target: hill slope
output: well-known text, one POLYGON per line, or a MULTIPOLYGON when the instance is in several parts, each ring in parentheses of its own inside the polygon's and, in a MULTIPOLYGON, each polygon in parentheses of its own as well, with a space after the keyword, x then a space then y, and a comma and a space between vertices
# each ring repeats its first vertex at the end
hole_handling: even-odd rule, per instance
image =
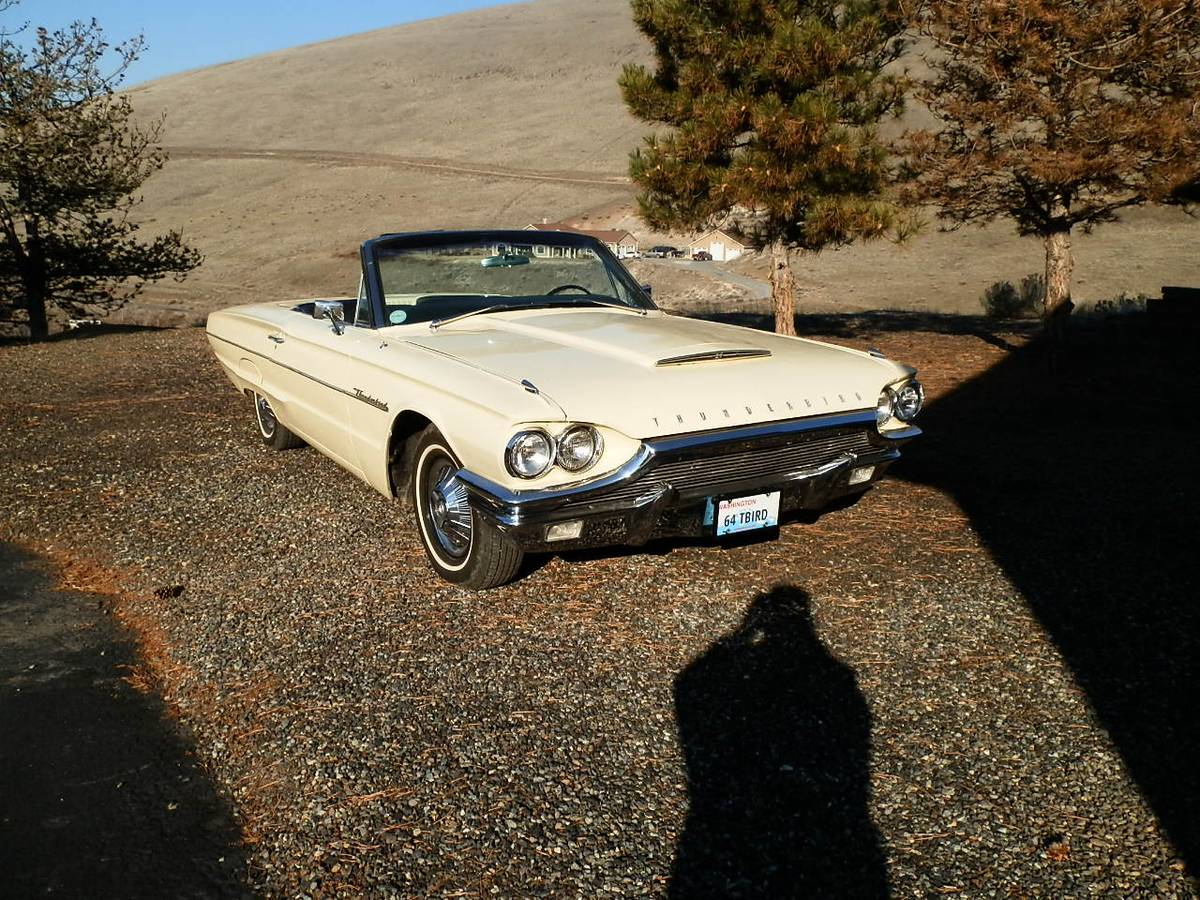
POLYGON ((146 296, 150 306, 170 299, 205 311, 259 292, 310 295, 353 290, 358 242, 383 231, 528 222, 631 201, 624 160, 644 129, 622 109, 615 78, 624 62, 647 56, 624 3, 541 0, 399 26, 172 76, 130 90, 140 116, 168 115, 164 141, 171 153, 169 165, 146 185, 143 217, 151 228, 180 227, 206 253, 206 264, 184 283, 159 285, 146 296))
MULTIPOLYGON (((627 156, 648 129, 626 113, 615 82, 623 64, 650 58, 649 47, 633 27, 625 0, 537 0, 399 26, 172 76, 130 90, 139 115, 168 114, 164 140, 173 158, 146 186, 142 216, 150 229, 179 228, 207 255, 204 266, 183 283, 155 286, 125 317, 150 319, 166 307, 188 311, 184 318, 255 297, 351 292, 357 277, 356 247, 362 238, 386 231, 489 225, 520 226, 543 217, 629 226, 634 201, 625 173, 627 156)), ((855 247, 802 261, 800 282, 811 308, 902 307, 978 311, 978 296, 994 280, 1018 278, 1041 267, 1041 248, 1000 224, 989 229, 923 236, 901 250, 887 246, 855 247)), ((1163 282, 1200 283, 1200 255, 1192 253, 1200 227, 1178 213, 1139 213, 1078 242, 1081 297, 1107 297, 1122 290, 1155 292, 1163 282)))

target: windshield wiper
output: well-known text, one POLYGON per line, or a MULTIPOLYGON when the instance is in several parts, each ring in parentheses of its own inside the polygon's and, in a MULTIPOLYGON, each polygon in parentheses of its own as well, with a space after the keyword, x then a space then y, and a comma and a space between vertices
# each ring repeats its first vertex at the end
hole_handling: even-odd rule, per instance
POLYGON ((429 327, 431 331, 435 331, 442 326, 456 322, 476 315, 500 311, 544 308, 561 305, 575 305, 582 302, 634 312, 641 316, 645 316, 648 310, 609 299, 601 299, 593 295, 557 298, 544 302, 511 304, 496 304, 465 312, 452 316, 431 321, 429 327))
POLYGON ((565 302, 571 304, 582 302, 635 312, 639 315, 645 316, 648 313, 646 309, 632 306, 610 298, 601 299, 595 295, 583 295, 564 298, 555 302, 565 302))
POLYGON ((428 324, 431 331, 437 330, 441 326, 480 314, 498 311, 528 308, 526 304, 495 304, 492 305, 468 311, 452 316, 440 319, 433 320, 428 324))

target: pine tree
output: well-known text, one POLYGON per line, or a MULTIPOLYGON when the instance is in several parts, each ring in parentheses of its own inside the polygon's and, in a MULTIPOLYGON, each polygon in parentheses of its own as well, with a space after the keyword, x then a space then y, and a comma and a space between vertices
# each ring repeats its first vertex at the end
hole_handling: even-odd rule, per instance
POLYGON ((927 5, 921 29, 934 40, 933 77, 917 87, 917 95, 943 123, 942 130, 911 134, 904 149, 918 177, 916 198, 935 202, 947 222, 982 224, 1001 217, 1013 219, 1020 234, 1037 236, 1045 242, 1045 314, 1048 325, 1069 312, 1073 265, 1071 232, 1115 220, 1122 209, 1149 202, 1178 202, 1192 199, 1188 189, 1200 176, 1200 5, 1182 0, 936 0, 927 5))
POLYGON ((167 158, 157 144, 162 122, 137 125, 128 98, 115 92, 141 48, 140 38, 111 49, 95 20, 52 32, 38 28, 28 48, 19 43, 11 32, 0 33, 0 309, 12 318, 13 309, 26 309, 31 340, 46 338, 49 328, 47 308, 54 306, 71 315, 97 314, 115 309, 139 292, 145 283, 173 274, 179 277, 199 265, 200 256, 174 231, 143 244, 137 238, 138 225, 128 217, 140 199, 134 193, 149 175, 161 168, 167 158), (101 68, 114 58, 110 72, 101 68))
POLYGON ((626 104, 640 118, 669 128, 648 138, 631 159, 630 174, 638 187, 641 216, 653 227, 693 229, 734 220, 772 252, 772 289, 778 333, 795 334, 792 251, 811 251, 885 234, 901 220, 884 195, 889 181, 888 156, 877 139, 874 126, 903 106, 903 83, 880 70, 900 54, 904 22, 899 4, 883 0, 776 0, 632 0, 635 24, 653 43, 657 64, 653 72, 642 66, 627 66, 619 80, 626 104))

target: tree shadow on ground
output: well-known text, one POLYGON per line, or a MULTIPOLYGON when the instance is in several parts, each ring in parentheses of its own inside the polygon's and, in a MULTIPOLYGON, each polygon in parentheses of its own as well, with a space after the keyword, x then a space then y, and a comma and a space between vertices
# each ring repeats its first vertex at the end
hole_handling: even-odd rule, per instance
POLYGON ((1143 314, 1077 321, 1053 374, 1037 341, 935 402, 920 422, 927 433, 892 471, 894 476, 931 484, 951 494, 971 519, 974 528, 1056 644, 1193 877, 1200 872, 1200 569, 1197 565, 1197 537, 1200 533, 1200 489, 1191 463, 1197 437, 1194 335, 1154 329, 1143 314))
MULTIPOLYGON (((161 326, 130 324, 109 324, 103 323, 99 325, 86 325, 76 328, 54 332, 43 343, 71 342, 128 333, 173 330, 168 326, 161 326)), ((27 336, 9 335, 0 335, 0 346, 29 345, 30 341, 27 336)))
MULTIPOLYGON (((1016 348, 998 333, 1032 335, 1040 329, 1040 321, 1027 319, 1000 320, 989 317, 900 310, 877 310, 858 313, 820 314, 803 314, 795 317, 797 332, 802 336, 812 334, 847 340, 866 340, 867 336, 893 332, 920 331, 953 335, 973 335, 1006 351, 1016 348)), ((760 314, 715 312, 695 314, 695 318, 767 331, 774 330, 774 317, 760 314)))
POLYGON ((0 896, 11 898, 42 896, 148 898, 245 897, 241 835, 228 805, 218 795, 157 697, 136 691, 122 677, 136 661, 136 652, 124 632, 99 609, 99 596, 57 588, 43 563, 14 545, 0 543, 0 896))
POLYGON ((688 774, 690 812, 677 846, 670 897, 776 898, 830 896, 886 896, 887 874, 881 840, 868 814, 871 717, 852 671, 829 653, 814 631, 806 592, 784 585, 754 599, 738 629, 724 636, 680 673, 675 682, 676 715, 688 774))

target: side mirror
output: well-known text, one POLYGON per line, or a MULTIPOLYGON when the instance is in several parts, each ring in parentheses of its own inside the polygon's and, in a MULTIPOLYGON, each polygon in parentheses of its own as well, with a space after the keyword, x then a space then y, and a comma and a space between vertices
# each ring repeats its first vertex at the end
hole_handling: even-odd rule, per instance
POLYGON ((320 320, 328 318, 332 322, 335 333, 341 335, 345 328, 344 320, 345 312, 342 302, 335 300, 316 300, 313 305, 312 318, 320 320))
POLYGON ((641 290, 648 296, 652 296, 652 285, 648 283, 640 285, 641 290))

